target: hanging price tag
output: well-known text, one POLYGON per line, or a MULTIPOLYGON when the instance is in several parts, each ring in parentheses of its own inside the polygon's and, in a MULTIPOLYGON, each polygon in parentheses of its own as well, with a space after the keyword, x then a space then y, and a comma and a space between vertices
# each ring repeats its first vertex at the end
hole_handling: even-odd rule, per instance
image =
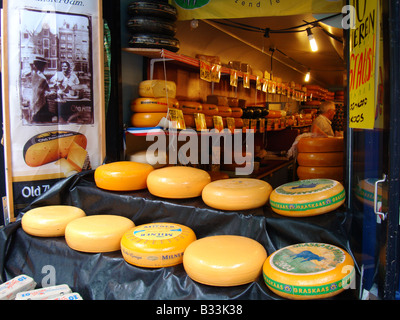
POLYGON ((256 78, 256 89, 260 91, 262 90, 262 82, 260 77, 258 75, 256 78))
POLYGON ((265 94, 268 90, 268 80, 266 79, 262 79, 262 90, 265 94))
POLYGON ((186 129, 186 127, 183 115, 182 110, 169 108, 171 109, 168 110, 168 118, 172 123, 172 127, 175 129, 186 129))
POLYGON ((205 116, 203 113, 195 113, 194 116, 196 128, 197 131, 202 131, 207 130, 207 128, 205 116))
POLYGON ((219 131, 223 131, 224 127, 223 125, 223 121, 221 116, 213 116, 213 120, 214 128, 219 131))
POLYGON ((200 60, 200 79, 210 82, 211 82, 212 78, 211 73, 212 65, 209 63, 205 61, 200 60))
POLYGON ((231 69, 230 74, 230 86, 235 87, 237 87, 238 79, 238 75, 237 70, 231 69))
POLYGON ((232 117, 228 117, 226 118, 227 124, 227 126, 229 130, 233 133, 234 133, 235 127, 235 119, 232 117))
POLYGON ((243 87, 246 88, 250 88, 250 77, 249 73, 243 73, 243 87))
POLYGON ((220 81, 221 75, 221 65, 217 64, 213 64, 211 67, 211 81, 217 83, 221 82, 220 81))

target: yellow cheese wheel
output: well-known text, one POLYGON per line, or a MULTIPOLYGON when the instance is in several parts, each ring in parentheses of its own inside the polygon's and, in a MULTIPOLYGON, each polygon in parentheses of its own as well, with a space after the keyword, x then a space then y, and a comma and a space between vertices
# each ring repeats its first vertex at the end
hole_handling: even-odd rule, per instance
POLYGON ((28 211, 22 216, 21 223, 22 229, 27 233, 34 236, 43 237, 55 237, 64 236, 66 225, 75 219, 83 217, 86 215, 84 211, 77 207, 65 205, 52 205, 35 208, 28 211))
POLYGON ((307 138, 301 138, 298 142, 297 148, 299 153, 304 152, 344 152, 344 138, 340 137, 309 137, 307 138))
POLYGON ((297 161, 300 166, 308 166, 312 167, 317 166, 344 166, 344 152, 300 152, 297 156, 297 161))
POLYGON ((231 107, 231 116, 235 118, 241 118, 243 114, 243 109, 238 107, 231 107))
POLYGON ((65 233, 65 238, 68 246, 73 249, 79 251, 92 253, 109 252, 120 250, 120 244, 123 234, 129 230, 135 227, 135 225, 132 220, 122 216, 112 215, 92 215, 73 220, 66 226, 65 233))
POLYGON ((99 166, 95 169, 94 176, 96 186, 102 189, 113 191, 130 191, 144 189, 146 188, 147 175, 155 169, 150 164, 128 161, 118 161, 99 166))
POLYGON ((150 173, 147 178, 147 187, 150 193, 156 196, 164 198, 173 198, 177 199, 182 198, 191 198, 200 196, 204 187, 211 182, 211 177, 207 172, 201 169, 191 167, 179 166, 173 166, 157 169, 150 173))
POLYGON ((309 179, 290 182, 282 185, 273 190, 270 195, 270 204, 273 211, 281 215, 295 217, 313 216, 329 212, 341 206, 345 200, 345 191, 343 185, 336 180, 326 179, 309 179))
POLYGON ((132 126, 137 127, 154 127, 158 125, 163 117, 167 118, 167 113, 165 112, 156 112, 148 113, 142 112, 138 112, 133 114, 131 118, 131 122, 132 126))
POLYGON ((158 98, 162 97, 175 98, 176 96, 176 86, 175 82, 171 81, 159 80, 146 80, 139 83, 139 96, 143 97, 158 98))
POLYGON ((121 251, 125 261, 133 265, 150 268, 167 267, 182 263, 184 252, 188 245, 196 240, 196 236, 192 229, 183 225, 172 223, 160 223, 143 224, 126 232, 121 239, 121 251))
POLYGON ((202 103, 202 110, 201 112, 208 116, 218 115, 218 106, 213 104, 202 103))
POLYGON ((257 208, 262 206, 267 202, 272 189, 270 184, 262 180, 251 178, 233 178, 229 179, 226 179, 214 181, 205 186, 202 193, 202 199, 208 206, 222 210, 245 210, 257 208))
POLYGON ((180 99, 179 103, 179 107, 182 111, 183 114, 191 114, 202 112, 202 104, 198 102, 192 101, 181 101, 180 99))
POLYGON ((146 113, 151 112, 167 112, 169 107, 170 108, 178 108, 179 106, 178 100, 173 98, 137 98, 132 102, 131 107, 131 111, 136 112, 142 112, 146 113))
POLYGON ((230 107, 226 106, 219 106, 218 109, 218 115, 224 117, 231 117, 232 115, 232 109, 230 107))
POLYGON ((354 262, 350 255, 344 250, 336 246, 322 243, 301 243, 285 247, 276 251, 267 258, 263 266, 263 277, 266 284, 274 293, 285 298, 298 300, 319 299, 334 296, 349 288, 355 276, 354 262))
POLYGON ((185 270, 190 278, 195 281, 206 285, 226 287, 229 286, 235 286, 249 283, 257 280, 261 273, 263 264, 267 258, 267 254, 265 249, 259 242, 247 237, 232 235, 218 235, 199 239, 190 244, 186 249, 183 259, 183 265, 185 270))
POLYGON ((343 181, 343 175, 344 167, 342 166, 329 167, 321 166, 317 167, 317 166, 312 167, 304 166, 298 166, 297 169, 297 174, 300 180, 324 178, 337 180, 342 181, 343 181))

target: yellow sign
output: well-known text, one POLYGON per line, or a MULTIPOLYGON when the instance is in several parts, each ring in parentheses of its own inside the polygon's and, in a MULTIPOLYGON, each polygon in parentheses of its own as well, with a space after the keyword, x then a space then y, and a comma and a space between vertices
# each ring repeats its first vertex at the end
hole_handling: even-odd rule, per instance
POLYGON ((334 1, 330 0, 303 0, 301 1, 295 0, 210 0, 173 0, 172 4, 177 8, 179 20, 204 19, 222 19, 252 17, 275 16, 283 16, 314 13, 315 14, 322 13, 326 14, 333 13, 340 13, 345 1, 340 0, 334 1))
POLYGON ((351 3, 354 9, 354 20, 355 24, 350 30, 350 63, 349 96, 350 100, 349 111, 349 125, 351 128, 374 129, 376 106, 376 89, 377 81, 376 65, 379 42, 377 38, 379 27, 378 0, 358 1, 352 0, 351 3))

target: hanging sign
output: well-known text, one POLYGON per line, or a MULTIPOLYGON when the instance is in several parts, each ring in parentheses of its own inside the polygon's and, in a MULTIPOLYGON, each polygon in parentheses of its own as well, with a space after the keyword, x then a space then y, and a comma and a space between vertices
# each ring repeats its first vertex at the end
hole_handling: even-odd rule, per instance
POLYGON ((93 169, 102 164, 105 155, 104 116, 104 63, 102 7, 100 1, 87 0, 71 1, 4 0, 2 24, 3 91, 4 139, 8 220, 13 221, 19 211, 45 192, 59 180, 87 169, 93 169))
POLYGON ((175 0, 171 3, 177 8, 179 20, 204 19, 225 19, 251 17, 278 16, 283 16, 305 14, 313 13, 315 14, 322 13, 326 14, 333 13, 340 13, 343 6, 343 1, 321 0, 317 1, 313 0, 304 0, 302 1, 292 0, 205 0, 189 1, 191 0, 175 0))
POLYGON ((354 24, 350 30, 350 56, 349 103, 349 126, 352 128, 373 129, 375 121, 376 101, 377 73, 376 69, 379 43, 378 39, 379 27, 378 0, 353 1, 351 5, 354 10, 354 24))

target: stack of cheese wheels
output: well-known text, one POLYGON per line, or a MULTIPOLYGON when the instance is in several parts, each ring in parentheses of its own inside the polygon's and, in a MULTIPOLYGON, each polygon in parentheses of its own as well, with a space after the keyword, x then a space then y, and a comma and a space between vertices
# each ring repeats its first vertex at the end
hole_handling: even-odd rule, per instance
POLYGON ((345 200, 345 191, 343 185, 336 180, 326 179, 309 179, 290 182, 282 185, 273 190, 270 195, 270 204, 273 211, 281 215, 293 217, 303 217, 323 214, 331 211, 337 208, 343 204, 345 200))
POLYGON ((176 95, 176 85, 174 81, 156 80, 144 80, 139 85, 139 97, 132 102, 131 107, 133 114, 131 118, 131 124, 135 127, 153 127, 157 126, 163 117, 167 118, 168 108, 177 108, 179 105, 175 97, 176 95))
POLYGON ((86 216, 85 212, 81 209, 77 207, 65 205, 49 205, 51 206, 38 207, 28 211, 22 216, 21 223, 22 229, 27 233, 34 236, 43 237, 57 237, 64 236, 67 224, 76 219, 86 216))
POLYGON ((267 258, 263 266, 263 277, 266 284, 273 292, 280 296, 285 298, 299 300, 320 299, 335 296, 351 286, 355 278, 354 262, 350 255, 345 250, 333 245, 322 243, 301 243, 288 246, 276 251, 267 258))
POLYGON ((208 285, 226 287, 246 284, 257 280, 261 273, 263 264, 267 257, 267 253, 265 249, 259 242, 247 237, 232 235, 217 235, 203 238, 195 241, 186 248, 183 259, 183 265, 186 272, 191 279, 197 282, 208 285))
POLYGON ((135 225, 132 220, 122 216, 112 215, 92 215, 73 220, 66 226, 65 233, 65 239, 69 247, 78 251, 91 253, 110 252, 120 250, 120 245, 121 239, 125 232, 135 227, 135 225))
POLYGON ((203 108, 201 103, 195 101, 191 101, 179 100, 179 107, 182 111, 186 127, 196 128, 195 127, 195 123, 194 114, 197 113, 201 113, 203 108))
POLYGON ((136 266, 150 268, 168 267, 182 263, 185 249, 194 241, 196 240, 196 236, 192 229, 181 224, 157 222, 158 223, 151 223, 138 226, 126 232, 121 239, 121 251, 124 259, 129 263, 136 266))
POLYGON ((96 186, 102 189, 113 191, 131 191, 143 189, 147 188, 147 175, 154 170, 153 166, 149 164, 130 161, 118 161, 99 166, 95 169, 94 176, 96 186))
POLYGON ((178 166, 172 166, 153 170, 147 177, 147 187, 150 193, 156 196, 164 198, 178 199, 191 198, 201 196, 203 188, 209 183, 211 182, 211 176, 204 170, 192 167, 178 166))
POLYGON ((227 179, 217 180, 210 183, 205 186, 202 192, 202 198, 205 204, 213 208, 224 210, 243 210, 254 209, 262 206, 267 203, 270 194, 272 190, 272 188, 270 184, 262 180, 251 178, 231 178, 227 179))
POLYGON ((298 164, 297 173, 299 179, 305 179, 322 178, 333 179, 343 181, 344 167, 344 139, 339 137, 309 137, 300 139, 297 146, 298 152, 297 160, 298 164))

